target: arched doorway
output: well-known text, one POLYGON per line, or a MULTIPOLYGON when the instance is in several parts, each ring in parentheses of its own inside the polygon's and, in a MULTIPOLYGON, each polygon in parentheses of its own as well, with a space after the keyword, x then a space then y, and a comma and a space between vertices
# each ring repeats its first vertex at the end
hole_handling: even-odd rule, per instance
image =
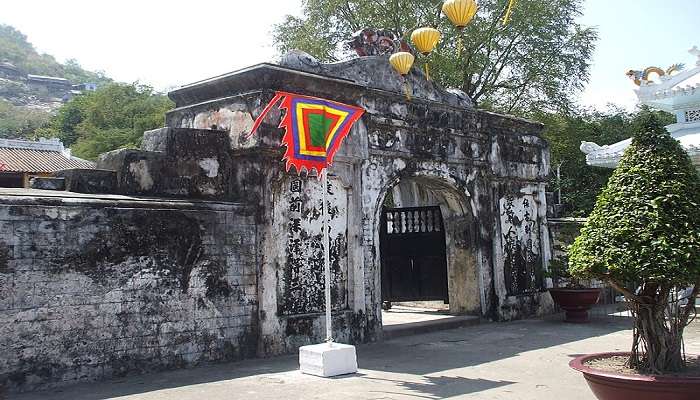
POLYGON ((476 226, 468 193, 439 178, 420 175, 402 177, 386 190, 378 213, 380 280, 383 301, 441 300, 448 305, 450 314, 481 314, 481 296, 476 237, 476 226))

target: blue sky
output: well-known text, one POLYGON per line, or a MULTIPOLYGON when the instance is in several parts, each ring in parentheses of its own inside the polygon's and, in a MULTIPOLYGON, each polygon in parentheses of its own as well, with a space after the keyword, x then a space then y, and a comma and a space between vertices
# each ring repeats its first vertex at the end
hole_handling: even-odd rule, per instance
MULTIPOLYGON (((24 32, 40 51, 54 55, 60 60, 76 57, 86 68, 104 71, 116 80, 131 82, 137 80, 163 90, 272 59, 275 54, 270 37, 271 26, 282 19, 285 14, 298 13, 300 0, 269 0, 265 2, 200 0, 195 2, 180 0, 132 0, 110 1, 82 0, 59 1, 41 0, 3 0, 0 22, 12 25, 24 32)), ((694 59, 686 51, 694 45, 700 46, 700 0, 586 0, 582 23, 598 28, 600 37, 591 72, 591 80, 580 97, 581 104, 603 108, 610 102, 632 109, 636 103, 633 84, 623 75, 629 68, 640 69, 652 65, 664 68, 676 62, 694 63, 694 59)))

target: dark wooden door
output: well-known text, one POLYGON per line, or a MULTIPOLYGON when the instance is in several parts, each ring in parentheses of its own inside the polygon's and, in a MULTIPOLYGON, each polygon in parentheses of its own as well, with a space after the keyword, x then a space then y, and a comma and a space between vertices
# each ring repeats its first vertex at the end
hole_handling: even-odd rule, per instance
POLYGON ((430 207, 395 208, 381 210, 380 243, 382 270, 382 300, 387 302, 404 301, 440 300, 448 302, 447 270, 444 228, 440 208, 436 206, 430 207))

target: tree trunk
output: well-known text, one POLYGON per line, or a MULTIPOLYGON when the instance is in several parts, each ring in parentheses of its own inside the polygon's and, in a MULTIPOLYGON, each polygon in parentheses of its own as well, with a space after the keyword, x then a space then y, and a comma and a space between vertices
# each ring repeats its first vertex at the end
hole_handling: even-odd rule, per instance
POLYGON ((655 288, 646 288, 649 295, 641 295, 631 303, 634 320, 634 332, 633 345, 629 365, 641 372, 653 374, 660 374, 681 371, 685 365, 683 353, 683 329, 688 321, 682 321, 680 309, 677 305, 669 304, 669 297, 670 287, 655 288))

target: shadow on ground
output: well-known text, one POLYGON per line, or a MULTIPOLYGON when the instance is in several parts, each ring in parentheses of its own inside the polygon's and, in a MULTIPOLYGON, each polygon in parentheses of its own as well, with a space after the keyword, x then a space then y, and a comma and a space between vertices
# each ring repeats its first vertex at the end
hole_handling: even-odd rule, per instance
POLYGON ((461 329, 436 332, 429 334, 400 338, 380 343, 374 343, 358 347, 358 357, 364 369, 424 375, 451 369, 473 366, 515 356, 523 352, 550 347, 603 335, 631 328, 631 321, 626 318, 593 319, 590 324, 566 324, 557 319, 535 320, 525 320, 507 323, 488 323, 461 329), (460 336, 453 333, 460 332, 460 336))
MULTIPOLYGON (((442 399, 491 389, 515 383, 510 381, 495 381, 484 379, 473 379, 460 377, 439 376, 435 377, 424 377, 425 382, 413 382, 381 378, 367 378, 373 380, 378 380, 391 382, 397 384, 402 388, 407 390, 411 397, 434 399, 442 399)), ((406 396, 407 392, 373 391, 373 393, 392 395, 406 396)))
POLYGON ((136 376, 130 376, 123 378, 91 383, 83 383, 51 390, 21 394, 9 395, 6 400, 35 400, 51 398, 57 400, 100 400, 186 386, 233 380, 255 375, 272 374, 289 371, 298 370, 298 360, 296 354, 268 359, 256 359, 230 363, 219 363, 178 370, 158 372, 136 376))
MULTIPOLYGON (((404 391, 401 396, 433 399, 457 396, 512 384, 518 382, 467 378, 450 375, 450 370, 475 366, 516 356, 522 353, 604 335, 630 328, 630 321, 626 318, 596 318, 589 324, 580 325, 564 324, 559 319, 527 320, 505 323, 486 323, 476 326, 394 339, 388 341, 358 346, 358 357, 361 373, 340 380, 346 382, 354 380, 359 382, 386 381, 394 383, 389 387, 404 391)), ((48 392, 38 392, 11 397, 18 400, 30 400, 50 398, 58 400, 98 400, 207 383, 218 383, 258 375, 267 375, 298 370, 298 361, 295 355, 265 359, 247 360, 242 362, 217 364, 182 370, 163 372, 90 384, 81 384, 48 392)), ((391 391, 376 391, 377 399, 382 393, 391 398, 391 391)), ((260 379, 276 379, 274 375, 260 379)))

